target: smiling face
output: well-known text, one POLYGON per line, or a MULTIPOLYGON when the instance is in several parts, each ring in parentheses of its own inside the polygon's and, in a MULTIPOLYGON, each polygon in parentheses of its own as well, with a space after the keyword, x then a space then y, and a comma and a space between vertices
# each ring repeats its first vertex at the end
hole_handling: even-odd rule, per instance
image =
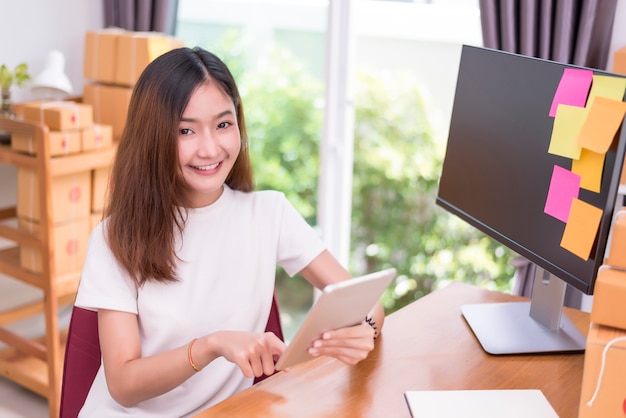
POLYGON ((200 85, 194 90, 182 115, 178 131, 178 149, 179 161, 183 177, 190 191, 188 198, 193 208, 206 206, 213 203, 221 196, 224 184, 238 157, 241 147, 241 140, 235 107, 230 97, 222 92, 215 81, 210 80, 200 85))

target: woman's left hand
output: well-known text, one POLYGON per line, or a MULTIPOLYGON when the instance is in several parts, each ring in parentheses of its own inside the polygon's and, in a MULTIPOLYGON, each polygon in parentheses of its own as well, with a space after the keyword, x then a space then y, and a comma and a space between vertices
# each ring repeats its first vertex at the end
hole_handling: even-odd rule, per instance
POLYGON ((375 330, 368 324, 364 322, 358 325, 329 331, 322 334, 321 338, 313 341, 312 345, 308 350, 309 354, 315 357, 322 356, 327 356, 335 358, 349 365, 354 365, 366 358, 370 352, 374 349, 374 344, 375 330))

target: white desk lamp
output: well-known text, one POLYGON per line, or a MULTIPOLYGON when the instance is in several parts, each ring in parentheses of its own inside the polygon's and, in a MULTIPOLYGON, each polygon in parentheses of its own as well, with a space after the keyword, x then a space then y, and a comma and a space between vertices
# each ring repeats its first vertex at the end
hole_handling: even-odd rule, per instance
POLYGON ((50 99, 61 100, 72 94, 73 90, 71 83, 68 77, 65 73, 65 57, 59 50, 53 50, 49 52, 44 70, 35 77, 32 84, 32 90, 42 96, 40 99, 50 99))

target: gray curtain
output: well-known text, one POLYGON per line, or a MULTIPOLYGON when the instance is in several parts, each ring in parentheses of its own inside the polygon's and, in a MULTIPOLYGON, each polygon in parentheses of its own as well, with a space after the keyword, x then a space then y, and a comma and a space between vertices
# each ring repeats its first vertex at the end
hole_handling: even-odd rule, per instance
POLYGON ((609 56, 611 39, 617 0, 479 0, 484 47, 576 65, 605 70, 609 56))
POLYGON ((178 0, 104 0, 105 27, 117 27, 129 30, 138 31, 153 31, 165 33, 173 36, 175 35, 178 4, 178 0))
MULTIPOLYGON (((609 56, 611 39, 617 0, 479 0, 484 47, 575 65, 605 70, 609 56)), ((521 256, 513 261, 515 272, 513 294, 531 296, 536 265, 521 256)), ((565 305, 580 308, 583 293, 568 285, 565 297, 565 305)))

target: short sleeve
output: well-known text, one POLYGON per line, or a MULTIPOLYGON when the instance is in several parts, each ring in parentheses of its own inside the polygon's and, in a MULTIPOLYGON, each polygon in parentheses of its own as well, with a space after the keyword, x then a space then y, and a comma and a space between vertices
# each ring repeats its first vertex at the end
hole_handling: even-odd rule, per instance
POLYGON ((123 311, 137 314, 137 288, 134 282, 116 260, 109 248, 104 235, 104 222, 95 227, 90 236, 87 254, 80 281, 75 305, 84 308, 93 310, 104 309, 123 311))
POLYGON ((326 249, 326 246, 316 230, 311 226, 305 220, 290 203, 282 193, 281 195, 282 217, 278 248, 278 258, 277 263, 291 276, 295 275, 309 264, 321 253, 326 249))

